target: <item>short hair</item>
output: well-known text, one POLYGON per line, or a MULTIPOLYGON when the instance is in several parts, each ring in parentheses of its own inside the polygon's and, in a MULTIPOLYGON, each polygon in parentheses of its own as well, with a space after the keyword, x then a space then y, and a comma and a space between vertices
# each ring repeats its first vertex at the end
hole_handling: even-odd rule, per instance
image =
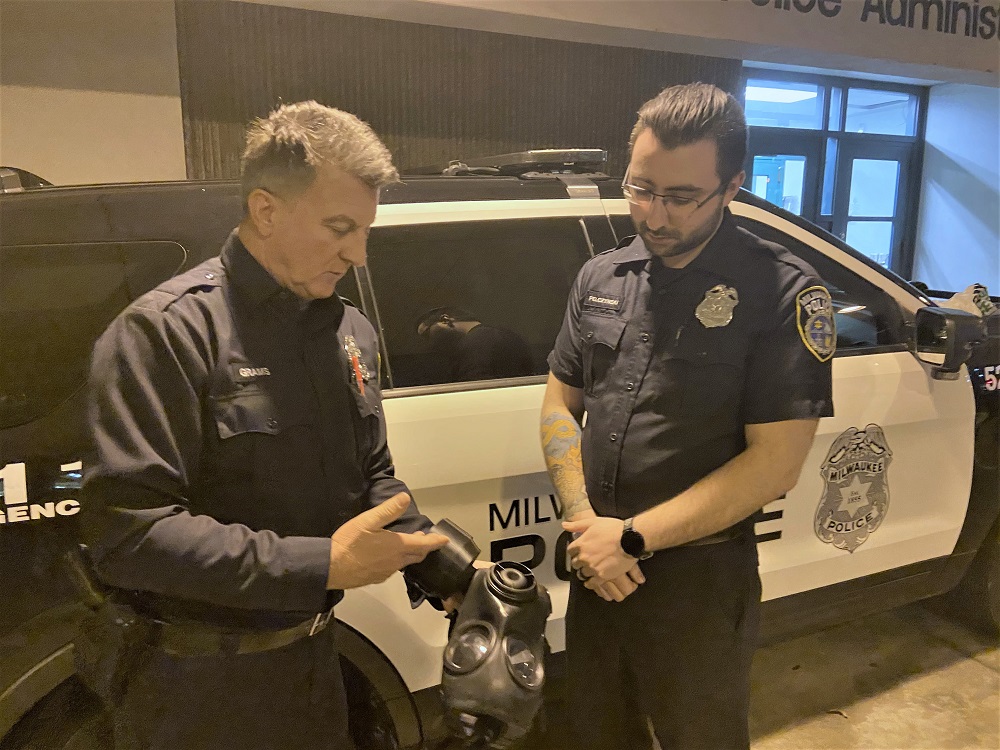
POLYGON ((311 101, 280 105, 265 118, 256 119, 248 128, 245 147, 241 159, 241 182, 243 205, 246 212, 248 195, 254 190, 260 188, 285 198, 291 197, 306 189, 315 178, 317 169, 325 165, 333 166, 359 179, 374 190, 399 181, 399 174, 392 162, 391 154, 369 125, 352 114, 311 101))
POLYGON ((633 149, 637 138, 643 131, 650 129, 665 149, 671 149, 708 139, 714 140, 717 148, 716 174, 724 181, 730 180, 743 169, 747 150, 747 126, 743 108, 733 96, 713 85, 700 82, 669 87, 643 105, 638 112, 638 119, 629 138, 629 152, 633 149))

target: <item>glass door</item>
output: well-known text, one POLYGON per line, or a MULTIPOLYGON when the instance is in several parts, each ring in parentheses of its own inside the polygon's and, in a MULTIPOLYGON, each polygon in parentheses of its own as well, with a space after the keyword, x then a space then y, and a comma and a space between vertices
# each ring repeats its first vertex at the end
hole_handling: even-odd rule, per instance
POLYGON ((891 267, 902 247, 906 205, 903 198, 907 193, 908 175, 908 149, 893 143, 852 143, 845 139, 840 144, 837 165, 836 196, 833 212, 833 232, 850 245, 884 267, 891 267))
POLYGON ((745 188, 756 195, 788 211, 813 222, 817 221, 817 189, 821 158, 819 142, 813 133, 798 134, 789 130, 776 133, 759 131, 751 129, 745 188))

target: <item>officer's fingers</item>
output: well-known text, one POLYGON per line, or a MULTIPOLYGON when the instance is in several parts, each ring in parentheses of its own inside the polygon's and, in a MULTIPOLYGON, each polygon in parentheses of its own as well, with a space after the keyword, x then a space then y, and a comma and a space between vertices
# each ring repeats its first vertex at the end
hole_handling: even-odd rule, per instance
POLYGON ((625 597, 633 593, 637 588, 637 586, 628 575, 622 575, 612 581, 612 582, 625 597))
POLYGON ((376 506, 362 513, 353 519, 355 524, 365 530, 372 531, 378 530, 401 517, 410 505, 410 496, 406 493, 398 493, 398 494, 376 506))
POLYGON ((637 562, 627 573, 627 575, 635 584, 640 585, 647 581, 637 562))
POLYGON ((411 563, 421 561, 431 552, 439 549, 448 544, 449 539, 441 534, 415 534, 397 533, 398 540, 401 546, 403 554, 411 563))
POLYGON ((576 521, 562 523, 563 529, 573 533, 581 533, 587 531, 594 522, 598 520, 596 516, 594 517, 581 519, 576 521))
POLYGON ((626 597, 614 582, 608 582, 603 585, 604 589, 612 598, 615 602, 622 602, 626 597))
POLYGON ((614 600, 611 597, 605 590, 603 585, 596 581, 596 579, 589 579, 583 583, 585 587, 593 591, 604 600, 610 602, 614 600))

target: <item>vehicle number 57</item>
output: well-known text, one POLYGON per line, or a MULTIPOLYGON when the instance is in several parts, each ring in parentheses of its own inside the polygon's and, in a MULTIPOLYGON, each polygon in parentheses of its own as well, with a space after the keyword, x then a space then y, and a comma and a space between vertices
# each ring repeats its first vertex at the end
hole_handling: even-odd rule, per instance
POLYGON ((996 391, 1000 385, 1000 365, 988 366, 984 368, 984 384, 986 389, 990 391, 996 391))

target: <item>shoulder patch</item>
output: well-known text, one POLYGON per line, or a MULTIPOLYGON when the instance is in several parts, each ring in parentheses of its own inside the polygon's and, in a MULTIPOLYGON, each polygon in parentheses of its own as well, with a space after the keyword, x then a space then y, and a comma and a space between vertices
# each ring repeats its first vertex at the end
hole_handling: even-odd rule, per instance
POLYGON ((815 285, 800 291, 796 297, 796 320, 801 339, 808 350, 821 362, 827 362, 836 352, 836 332, 832 300, 826 287, 815 285))

